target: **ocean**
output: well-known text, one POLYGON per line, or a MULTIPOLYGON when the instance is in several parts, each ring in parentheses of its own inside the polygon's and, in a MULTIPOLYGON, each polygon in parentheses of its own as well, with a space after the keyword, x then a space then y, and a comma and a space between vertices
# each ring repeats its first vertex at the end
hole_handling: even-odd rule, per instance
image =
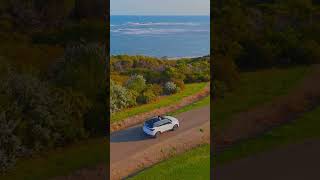
POLYGON ((210 16, 111 16, 110 27, 110 49, 112 55, 126 54, 131 55, 144 55, 158 57, 166 57, 170 58, 185 57, 197 57, 207 55, 210 53, 210 16))

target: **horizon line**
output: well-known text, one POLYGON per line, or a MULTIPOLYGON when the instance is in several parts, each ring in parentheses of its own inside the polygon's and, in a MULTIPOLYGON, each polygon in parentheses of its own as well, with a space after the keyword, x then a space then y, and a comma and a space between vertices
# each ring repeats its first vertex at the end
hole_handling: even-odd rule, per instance
POLYGON ((110 16, 210 16, 210 13, 206 14, 169 14, 171 13, 165 14, 147 14, 149 13, 143 14, 129 14, 131 13, 126 14, 118 13, 120 14, 116 13, 112 13, 111 11, 110 16))
POLYGON ((210 14, 110 14, 110 16, 210 16, 210 14))

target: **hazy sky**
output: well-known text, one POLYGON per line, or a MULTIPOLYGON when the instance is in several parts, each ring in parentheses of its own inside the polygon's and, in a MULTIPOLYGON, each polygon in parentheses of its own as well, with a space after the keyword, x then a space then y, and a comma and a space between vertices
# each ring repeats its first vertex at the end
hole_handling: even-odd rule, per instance
POLYGON ((111 0, 110 8, 111 10, 111 15, 210 15, 210 0, 111 0))

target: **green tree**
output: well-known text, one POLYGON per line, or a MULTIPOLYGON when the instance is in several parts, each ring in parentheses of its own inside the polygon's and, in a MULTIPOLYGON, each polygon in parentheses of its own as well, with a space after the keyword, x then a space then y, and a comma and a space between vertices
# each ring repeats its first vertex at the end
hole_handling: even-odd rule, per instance
POLYGON ((146 87, 146 81, 142 75, 134 75, 130 77, 126 83, 126 88, 131 89, 129 90, 136 91, 137 93, 141 93, 146 87))

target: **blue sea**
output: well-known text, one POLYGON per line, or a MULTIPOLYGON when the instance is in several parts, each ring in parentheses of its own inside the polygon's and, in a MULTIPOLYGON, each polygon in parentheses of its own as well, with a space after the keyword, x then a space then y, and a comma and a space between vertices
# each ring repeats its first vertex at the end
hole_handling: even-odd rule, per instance
POLYGON ((133 55, 143 55, 159 57, 163 57, 165 56, 170 58, 183 57, 195 57, 207 55, 210 53, 210 16, 111 16, 110 29, 110 44, 111 54, 114 55, 124 54, 133 55))

